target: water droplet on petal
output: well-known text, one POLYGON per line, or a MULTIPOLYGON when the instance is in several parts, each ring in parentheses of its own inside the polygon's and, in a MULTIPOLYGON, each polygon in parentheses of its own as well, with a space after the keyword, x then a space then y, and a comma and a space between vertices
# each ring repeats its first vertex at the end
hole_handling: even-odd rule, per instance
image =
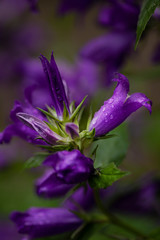
POLYGON ((113 101, 113 99, 109 99, 108 102, 108 103, 112 103, 113 101))
POLYGON ((113 115, 111 113, 110 118, 111 119, 113 119, 113 115))
POLYGON ((103 107, 102 109, 103 113, 105 111, 105 107, 103 107))
POLYGON ((96 124, 96 120, 95 118, 92 122, 93 126, 94 125, 96 124))

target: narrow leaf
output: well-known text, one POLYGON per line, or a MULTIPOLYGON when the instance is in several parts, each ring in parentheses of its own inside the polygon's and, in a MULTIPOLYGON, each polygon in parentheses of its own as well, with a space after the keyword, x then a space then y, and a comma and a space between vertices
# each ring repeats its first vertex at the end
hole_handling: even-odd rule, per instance
POLYGON ((72 114, 69 120, 71 121, 72 120, 76 117, 80 110, 84 102, 87 97, 86 95, 83 100, 81 102, 77 107, 73 113, 72 114))
POLYGON ((44 114, 49 117, 55 120, 56 121, 60 122, 61 121, 50 113, 40 108, 36 108, 39 110, 44 114))
POLYGON ((44 152, 40 152, 38 153, 37 153, 33 156, 27 160, 24 166, 24 168, 31 168, 36 167, 41 165, 41 164, 49 154, 49 153, 44 152))
POLYGON ((138 23, 137 26, 137 35, 136 39, 135 48, 136 49, 142 34, 145 29, 148 22, 153 14, 155 10, 160 4, 160 0, 144 0, 141 10, 139 17, 138 23))

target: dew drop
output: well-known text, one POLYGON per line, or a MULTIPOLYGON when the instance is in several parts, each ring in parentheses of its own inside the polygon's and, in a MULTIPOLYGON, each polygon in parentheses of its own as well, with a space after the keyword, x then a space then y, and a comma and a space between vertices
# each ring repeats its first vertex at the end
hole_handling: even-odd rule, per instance
POLYGON ((102 109, 103 113, 105 111, 105 107, 103 107, 102 109))
POLYGON ((112 103, 113 101, 114 100, 110 99, 109 98, 108 103, 112 103))
POLYGON ((110 115, 110 119, 113 119, 113 115, 110 115))

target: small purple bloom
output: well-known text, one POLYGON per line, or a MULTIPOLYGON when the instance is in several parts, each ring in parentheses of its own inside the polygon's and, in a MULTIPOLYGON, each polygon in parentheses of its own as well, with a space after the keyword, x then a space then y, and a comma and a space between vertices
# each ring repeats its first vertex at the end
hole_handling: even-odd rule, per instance
POLYGON ((151 107, 152 103, 151 102, 144 94, 140 93, 135 93, 130 96, 128 95, 129 89, 129 82, 127 78, 123 75, 121 74, 117 74, 117 77, 112 80, 118 82, 117 86, 112 97, 108 100, 104 102, 104 104, 100 109, 99 111, 95 113, 94 117, 91 122, 89 128, 91 131, 94 127, 96 132, 95 136, 99 136, 107 134, 107 133, 115 128, 119 125, 132 113, 139 109, 140 107, 145 106, 149 111, 151 114, 151 107))
POLYGON ((27 212, 21 213, 23 212, 13 212, 11 216, 11 220, 15 222, 17 226, 18 230, 19 233, 28 235, 32 238, 46 237, 74 230, 75 229, 83 222, 72 213, 66 209, 64 208, 38 208, 32 207, 34 208, 30 208, 27 212))
POLYGON ((42 54, 40 58, 44 69, 45 74, 50 86, 51 94, 53 100, 53 104, 56 111, 58 117, 62 117, 63 114, 64 102, 66 106, 69 113, 70 112, 69 107, 68 99, 67 98, 61 76, 60 74, 52 53, 50 63, 48 61, 42 54))
POLYGON ((37 180, 36 185, 36 191, 38 195, 43 197, 48 198, 64 196, 70 189, 74 187, 74 185, 72 184, 67 184, 63 181, 64 180, 57 177, 55 171, 54 172, 51 168, 50 170, 47 170, 43 176, 39 179, 37 180))

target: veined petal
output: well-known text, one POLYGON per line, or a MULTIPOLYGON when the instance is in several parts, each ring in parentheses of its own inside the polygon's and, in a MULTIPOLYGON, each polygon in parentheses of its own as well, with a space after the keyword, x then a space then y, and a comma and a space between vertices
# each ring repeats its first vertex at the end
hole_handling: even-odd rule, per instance
POLYGON ((151 115, 152 109, 152 103, 150 99, 146 97, 143 93, 135 93, 133 94, 128 98, 123 106, 123 110, 124 110, 127 116, 128 116, 133 112, 134 112, 139 109, 139 108, 143 106, 147 108, 151 115))
POLYGON ((60 74, 52 53, 50 63, 48 61, 42 54, 40 58, 44 69, 44 71, 49 82, 51 93, 52 98, 53 100, 53 104, 59 117, 62 117, 63 113, 64 104, 62 103, 64 102, 68 110, 68 112, 70 112, 69 109, 68 99, 67 98, 61 76, 60 74))
POLYGON ((37 118, 31 115, 24 113, 17 113, 16 116, 28 126, 33 129, 44 139, 49 143, 51 144, 55 144, 56 141, 62 139, 62 137, 61 137, 50 129, 44 122, 37 118))

